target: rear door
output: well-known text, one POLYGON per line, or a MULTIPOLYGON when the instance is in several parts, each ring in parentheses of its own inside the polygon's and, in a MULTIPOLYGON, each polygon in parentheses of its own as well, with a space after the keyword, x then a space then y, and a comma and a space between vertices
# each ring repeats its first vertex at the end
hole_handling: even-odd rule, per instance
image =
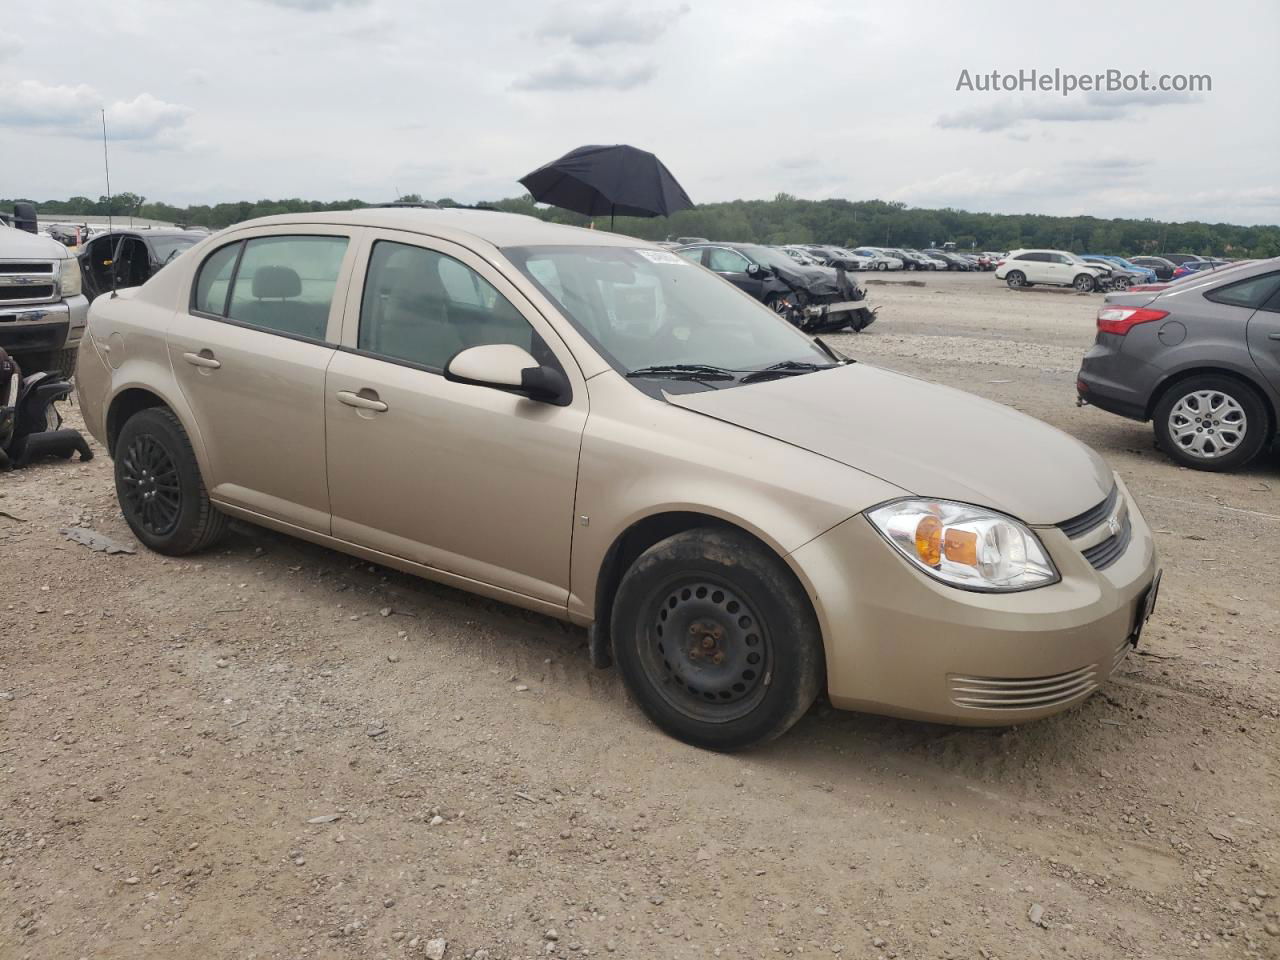
POLYGON ((187 310, 175 315, 167 337, 171 365, 209 457, 207 486, 214 499, 323 534, 330 533, 330 509, 325 474, 324 386, 326 369, 336 352, 348 279, 353 261, 353 229, 321 226, 272 228, 220 245, 199 266, 187 310))

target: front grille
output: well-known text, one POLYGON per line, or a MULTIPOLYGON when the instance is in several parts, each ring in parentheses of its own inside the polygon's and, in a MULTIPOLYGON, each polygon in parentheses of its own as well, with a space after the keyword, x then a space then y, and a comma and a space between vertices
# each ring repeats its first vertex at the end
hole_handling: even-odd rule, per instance
POLYGON ((1096 663, 1070 672, 1046 677, 1010 679, 955 676, 949 677, 952 700, 959 707, 989 710, 1023 710, 1057 706, 1083 697, 1096 690, 1101 680, 1096 663))
POLYGON ((1071 539, 1077 538, 1093 529, 1105 521, 1114 508, 1119 495, 1119 487, 1114 485, 1108 497, 1094 507, 1059 524, 1058 527, 1071 539))
POLYGON ((50 283, 16 286, 10 286, 0 285, 0 302, 30 302, 50 300, 54 298, 54 285, 50 283))
POLYGON ((0 263, 0 275, 29 274, 44 274, 53 275, 55 265, 51 262, 28 262, 6 261, 0 263))
POLYGON ((1105 569, 1111 565, 1122 555, 1129 545, 1132 533, 1130 518, 1126 512, 1120 522, 1120 531, 1094 546, 1082 551, 1083 555, 1094 568, 1100 570, 1105 569))

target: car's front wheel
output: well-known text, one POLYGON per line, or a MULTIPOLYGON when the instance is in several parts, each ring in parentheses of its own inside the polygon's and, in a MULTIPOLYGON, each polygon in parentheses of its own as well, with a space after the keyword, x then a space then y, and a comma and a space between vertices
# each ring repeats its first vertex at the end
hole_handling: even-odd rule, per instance
POLYGON ((1271 429, 1267 409, 1254 390, 1237 380, 1214 374, 1193 376, 1175 384, 1164 392, 1154 409, 1153 424, 1158 446, 1181 465, 1207 471, 1227 471, 1243 466, 1255 457, 1267 442, 1271 429))
POLYGON ((820 690, 824 663, 820 630, 809 600, 790 570, 779 558, 748 536, 732 529, 707 527, 675 534, 644 551, 624 576, 615 598, 611 622, 615 658, 629 691, 652 721, 675 738, 706 749, 731 751, 759 744, 785 732, 808 710, 820 690))
POLYGON ((886 271, 888 268, 888 263, 883 261, 876 264, 876 269, 882 271, 886 271))
POLYGON ((1096 286, 1095 278, 1091 275, 1086 273, 1081 273, 1074 277, 1072 285, 1078 292, 1086 293, 1093 292, 1096 286))
POLYGON ((210 547, 224 533, 228 520, 210 501, 188 434, 175 414, 166 407, 151 407, 138 412, 123 424, 114 446, 114 467, 116 491, 123 515, 131 530, 144 545, 159 553, 176 556, 210 547))
POLYGON ((1008 272, 1005 279, 1007 286, 1012 289, 1016 289, 1021 288, 1027 285, 1025 274, 1020 271, 1014 270, 1008 272))

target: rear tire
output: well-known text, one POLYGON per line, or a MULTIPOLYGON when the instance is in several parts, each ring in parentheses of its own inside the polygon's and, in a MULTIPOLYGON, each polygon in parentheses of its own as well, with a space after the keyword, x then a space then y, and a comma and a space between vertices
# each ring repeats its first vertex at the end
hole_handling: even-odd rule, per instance
POLYGON ((114 468, 117 496, 125 519, 135 536, 152 551, 172 556, 184 555, 210 547, 224 534, 229 521, 210 501, 188 434, 175 414, 166 407, 151 407, 138 412, 122 425, 114 446, 114 468))
POLYGON ((40 372, 48 372, 68 379, 73 376, 75 370, 78 350, 75 346, 56 350, 19 353, 14 356, 25 376, 40 372))
POLYGON ((1234 470, 1244 466, 1256 456, 1268 442, 1274 430, 1266 405, 1254 390, 1239 380, 1216 374, 1204 374, 1179 381, 1165 390, 1153 410, 1153 426, 1158 446, 1177 463, 1190 468, 1214 472, 1234 470))
POLYGON ((821 689, 824 666, 823 648, 818 623, 807 597, 787 565, 757 542, 737 530, 706 526, 673 535, 647 549, 624 575, 614 601, 611 623, 615 659, 629 691, 646 715, 666 733, 693 746, 731 752, 760 744, 785 732, 809 709, 821 689))

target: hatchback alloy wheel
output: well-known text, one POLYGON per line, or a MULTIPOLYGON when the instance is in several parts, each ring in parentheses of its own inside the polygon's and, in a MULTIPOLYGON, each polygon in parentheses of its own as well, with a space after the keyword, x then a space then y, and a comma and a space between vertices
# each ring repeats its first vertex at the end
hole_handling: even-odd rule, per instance
POLYGON ((1248 428, 1248 418, 1241 404, 1227 393, 1213 390, 1197 390, 1181 397, 1174 405, 1168 416, 1168 429, 1173 442, 1188 456, 1205 460, 1215 460, 1230 454, 1238 448, 1245 439, 1248 428))

